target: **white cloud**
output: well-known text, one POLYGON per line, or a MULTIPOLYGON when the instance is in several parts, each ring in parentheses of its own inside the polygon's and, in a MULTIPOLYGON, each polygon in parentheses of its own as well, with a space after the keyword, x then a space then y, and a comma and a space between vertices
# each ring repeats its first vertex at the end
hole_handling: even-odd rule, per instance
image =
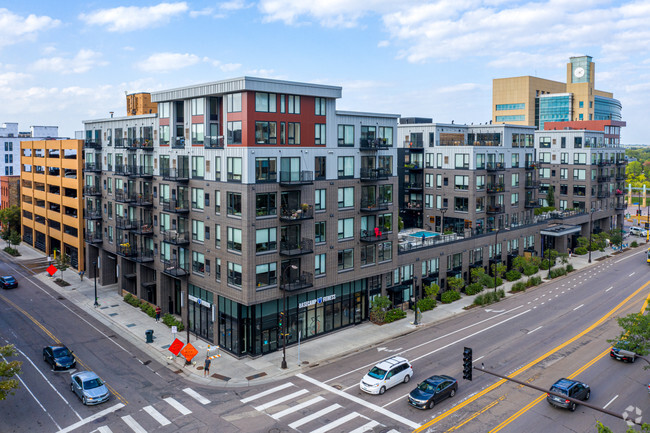
POLYGON ((62 23, 58 20, 47 16, 39 16, 31 14, 26 17, 19 16, 4 8, 0 8, 0 47, 11 45, 26 39, 31 40, 35 39, 38 33, 57 27, 62 23))
MULTIPOLYGON (((299 24, 301 17, 313 18, 325 27, 344 27, 348 28, 356 26, 360 18, 369 13, 376 13, 387 12, 396 7, 394 2, 387 0, 367 0, 363 1, 333 0, 307 1, 301 0, 261 0, 258 7, 261 12, 266 15, 265 22, 281 21, 288 25, 299 24)), ((412 4, 412 0, 405 0, 400 3, 400 7, 405 7, 412 4)))
POLYGON ((214 8, 210 7, 207 7, 201 10, 193 10, 189 12, 190 17, 192 18, 196 18, 202 16, 210 15, 214 12, 214 8))
POLYGON ((135 49, 134 47, 130 46, 124 46, 122 49, 125 51, 134 51, 135 49))
POLYGON ((214 67, 218 67, 222 71, 228 73, 228 72, 232 72, 241 68, 242 65, 239 63, 225 63, 225 64, 217 60, 213 60, 215 61, 211 61, 211 63, 214 67))
POLYGON ((175 3, 160 3, 154 6, 144 7, 131 6, 97 10, 86 14, 83 13, 79 15, 79 19, 90 25, 100 25, 107 26, 109 31, 118 32, 128 32, 153 27, 167 23, 173 17, 185 12, 189 9, 186 2, 179 2, 175 3))
POLYGON ((7 72, 3 73, 0 73, 0 87, 7 87, 11 86, 12 87, 18 84, 28 78, 30 78, 30 75, 24 73, 16 72, 7 72))
POLYGON ((474 91, 480 88, 486 87, 476 83, 462 83, 438 88, 437 91, 440 93, 458 93, 465 92, 474 91))
POLYGON ((104 66, 108 64, 107 62, 101 60, 102 54, 89 49, 82 49, 72 58, 56 57, 46 58, 37 60, 34 64, 34 69, 51 72, 57 72, 66 74, 71 73, 84 73, 96 66, 104 66))
POLYGON ((250 7, 250 5, 247 5, 244 0, 230 0, 232 1, 223 2, 219 4, 219 8, 222 10, 230 11, 244 9, 250 7))
POLYGON ((386 40, 382 40, 376 45, 379 47, 386 47, 390 46, 390 42, 386 40))
POLYGON ((201 61, 201 58, 193 54, 185 53, 186 54, 176 53, 171 53, 168 52, 164 53, 157 53, 153 54, 148 58, 139 64, 138 68, 146 72, 167 72, 184 68, 191 66, 201 61))

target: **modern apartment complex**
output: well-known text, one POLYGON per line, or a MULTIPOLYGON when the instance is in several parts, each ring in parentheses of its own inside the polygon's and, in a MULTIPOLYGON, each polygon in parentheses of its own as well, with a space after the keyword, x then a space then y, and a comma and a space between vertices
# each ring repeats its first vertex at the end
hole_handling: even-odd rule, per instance
POLYGON ((68 255, 71 260, 71 266, 79 270, 84 270, 84 250, 82 206, 83 166, 83 140, 39 140, 21 142, 21 190, 22 234, 23 242, 53 257, 55 251, 68 255))
POLYGON ((546 122, 605 120, 621 121, 621 102, 613 98, 613 94, 595 89, 595 64, 590 56, 571 57, 567 67, 567 79, 565 83, 529 76, 493 79, 493 90, 492 122, 535 126, 539 129, 543 129, 546 122))

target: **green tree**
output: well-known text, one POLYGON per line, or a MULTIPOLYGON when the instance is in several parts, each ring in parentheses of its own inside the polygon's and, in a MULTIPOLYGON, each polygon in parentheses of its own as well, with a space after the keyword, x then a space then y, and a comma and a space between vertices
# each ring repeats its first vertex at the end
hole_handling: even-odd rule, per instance
POLYGON ((448 279, 448 287, 455 291, 460 292, 461 289, 465 286, 465 282, 463 278, 457 277, 453 277, 448 279))
POLYGON ((492 263, 490 268, 492 273, 492 276, 494 276, 496 271, 497 278, 501 278, 502 275, 506 272, 507 268, 504 264, 500 263, 495 263, 497 264, 492 263))
POLYGON ((553 185, 551 185, 548 187, 546 199, 547 203, 547 206, 551 207, 555 207, 555 200, 554 193, 554 189, 553 185))
POLYGON ((386 312, 389 308, 391 306, 391 302, 389 298, 384 296, 377 296, 371 301, 370 320, 375 323, 384 323, 386 312))
POLYGON ((615 229, 610 232, 609 237, 610 242, 614 245, 618 245, 619 249, 622 244, 623 239, 622 232, 620 229, 615 229))
POLYGON ((0 210, 0 223, 4 230, 16 230, 20 235, 21 229, 21 212, 19 206, 14 205, 8 208, 0 210))
POLYGON ((485 269, 482 267, 478 267, 476 268, 472 268, 470 271, 470 276, 472 283, 476 283, 480 281, 485 273, 485 269))
POLYGON ((630 177, 631 176, 639 176, 641 175, 643 170, 642 163, 638 161, 633 161, 629 163, 628 162, 626 169, 626 176, 630 177))
MULTIPOLYGON (((610 428, 605 426, 599 421, 597 421, 596 427, 598 433, 613 433, 613 432, 610 428)), ((650 432, 650 424, 644 423, 643 423, 641 427, 641 432, 650 432)), ((628 427, 626 431, 626 433, 635 433, 639 431, 632 427, 628 427)))
POLYGON ((425 294, 427 298, 435 299, 440 289, 439 285, 435 284, 436 283, 432 283, 429 285, 424 287, 425 294))
POLYGON ((22 362, 18 361, 6 361, 6 358, 17 355, 13 345, 7 345, 5 346, 0 346, 0 371, 0 401, 5 400, 8 394, 14 395, 13 390, 18 388, 18 380, 13 378, 15 376, 21 373, 21 368, 22 362))
POLYGON ((637 355, 647 355, 650 350, 650 316, 640 313, 634 313, 617 319, 618 323, 622 330, 618 337, 612 340, 608 340, 608 342, 614 344, 621 340, 626 340, 637 355))
POLYGON ((9 246, 17 246, 20 244, 21 240, 20 234, 15 230, 12 230, 11 236, 9 238, 9 246))
POLYGON ((64 281, 64 271, 68 269, 70 265, 70 256, 66 254, 62 253, 60 253, 57 257, 55 262, 55 266, 60 272, 61 270, 61 280, 64 281))

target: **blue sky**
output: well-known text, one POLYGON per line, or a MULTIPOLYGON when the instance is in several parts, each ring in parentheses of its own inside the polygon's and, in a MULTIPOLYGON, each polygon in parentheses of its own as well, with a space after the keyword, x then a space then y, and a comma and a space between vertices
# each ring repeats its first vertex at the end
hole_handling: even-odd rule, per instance
POLYGON ((338 109, 392 113, 433 118, 437 122, 484 123, 491 118, 492 78, 529 75, 565 82, 569 56, 592 55, 596 64, 596 88, 612 92, 622 103, 627 127, 622 132, 622 143, 650 143, 642 129, 650 113, 650 25, 650 1, 615 2, 603 0, 564 1, 450 0, 431 2, 412 0, 275 0, 211 2, 170 2, 52 1, 4 2, 0 9, 0 122, 19 122, 21 131, 32 125, 59 125, 61 135, 70 136, 82 128, 82 120, 126 114, 124 92, 152 91, 248 75, 343 86, 343 96, 337 105, 338 109))

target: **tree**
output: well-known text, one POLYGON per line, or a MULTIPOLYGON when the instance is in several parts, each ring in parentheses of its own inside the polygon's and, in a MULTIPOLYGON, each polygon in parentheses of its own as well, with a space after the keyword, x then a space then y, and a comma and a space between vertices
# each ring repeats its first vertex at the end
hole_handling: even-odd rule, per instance
POLYGON ((470 271, 470 275, 472 283, 476 283, 480 281, 485 273, 485 269, 482 267, 478 267, 476 268, 472 268, 470 271))
POLYGON ((633 161, 629 163, 628 162, 626 169, 626 174, 628 177, 633 176, 640 176, 642 173, 642 164, 638 161, 633 161))
POLYGON ((21 368, 22 362, 18 361, 13 361, 9 362, 5 360, 6 358, 17 355, 13 345, 8 345, 6 346, 0 346, 0 371, 0 401, 5 400, 8 394, 14 395, 13 390, 18 388, 18 380, 12 378, 21 372, 21 368))
POLYGON ((610 232, 610 242, 614 245, 618 245, 620 249, 623 240, 622 231, 619 229, 615 229, 610 232))
MULTIPOLYGON (((596 427, 598 433, 613 433, 613 432, 610 428, 605 426, 599 421, 597 421, 596 427)), ((641 432, 650 432, 650 424, 644 423, 643 423, 641 427, 641 432)), ((631 426, 627 428, 626 433, 635 433, 639 431, 631 427, 631 426)))
POLYGON ((490 268, 493 276, 496 274, 497 278, 501 278, 501 276, 506 272, 507 268, 504 264, 500 263, 493 263, 490 268))
POLYGON ((62 253, 57 256, 55 263, 55 267, 60 271, 61 271, 61 280, 64 281, 64 271, 68 269, 70 265, 70 256, 66 254, 62 253))
POLYGON ((377 296, 371 301, 370 320, 375 323, 384 323, 386 312, 390 306, 391 302, 389 298, 384 296, 377 296))
POLYGON ((17 246, 20 244, 21 240, 20 234, 15 230, 12 230, 11 236, 9 238, 9 246, 14 245, 12 246, 17 246))
POLYGON ((647 355, 650 351, 650 316, 647 316, 641 313, 634 313, 617 319, 618 323, 622 330, 618 337, 612 340, 608 340, 608 342, 614 344, 621 340, 628 342, 630 348, 634 348, 633 351, 639 355, 647 355))
POLYGON ((460 292, 461 289, 465 286, 465 282, 463 278, 457 277, 453 277, 448 279, 448 287, 455 291, 460 292))
POLYGON ((551 207, 555 207, 554 189, 553 185, 551 185, 548 187, 546 199, 547 203, 547 206, 551 207))
POLYGON ((14 205, 8 208, 0 210, 0 223, 4 230, 16 230, 20 235, 21 227, 21 212, 19 206, 14 205))

